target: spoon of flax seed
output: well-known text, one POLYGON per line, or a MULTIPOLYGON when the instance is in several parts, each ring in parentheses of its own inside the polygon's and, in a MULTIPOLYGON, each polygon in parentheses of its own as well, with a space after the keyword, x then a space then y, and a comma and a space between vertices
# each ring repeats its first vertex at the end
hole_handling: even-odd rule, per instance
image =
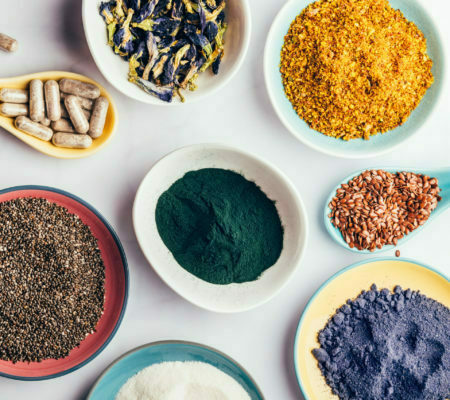
POLYGON ((334 188, 327 200, 324 211, 324 220, 327 231, 338 244, 354 252, 365 253, 379 252, 391 250, 401 241, 403 243, 422 230, 427 221, 438 216, 442 212, 450 207, 450 167, 440 169, 426 170, 393 168, 362 170, 354 173, 344 179, 340 185, 334 188))

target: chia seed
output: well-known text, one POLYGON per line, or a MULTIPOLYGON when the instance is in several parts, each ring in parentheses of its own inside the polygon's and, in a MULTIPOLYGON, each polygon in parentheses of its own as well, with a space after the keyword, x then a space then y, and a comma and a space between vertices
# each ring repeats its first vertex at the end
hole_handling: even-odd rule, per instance
POLYGON ((103 312, 105 270, 98 244, 89 227, 83 223, 79 217, 71 213, 65 208, 41 198, 21 198, 0 203, 0 359, 15 362, 37 362, 47 359, 57 359, 64 358, 90 334, 94 332, 97 324, 103 312))

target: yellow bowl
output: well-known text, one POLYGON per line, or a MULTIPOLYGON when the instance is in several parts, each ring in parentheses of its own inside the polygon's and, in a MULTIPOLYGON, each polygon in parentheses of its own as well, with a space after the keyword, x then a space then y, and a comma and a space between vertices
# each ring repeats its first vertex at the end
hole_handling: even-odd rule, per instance
POLYGON ((404 289, 419 290, 423 294, 438 301, 450 308, 450 282, 447 278, 430 267, 412 260, 391 258, 378 258, 352 265, 340 271, 325 282, 311 298, 304 311, 298 326, 294 348, 294 360, 297 378, 301 389, 306 400, 335 400, 339 398, 332 393, 318 367, 317 362, 311 353, 313 349, 320 346, 317 339, 317 335, 337 309, 345 303, 347 299, 356 297, 363 290, 368 290, 373 282, 380 288, 393 289, 394 285, 399 285, 404 289))
POLYGON ((19 130, 14 125, 14 118, 7 117, 0 115, 0 126, 33 148, 47 155, 58 158, 71 159, 87 157, 95 153, 104 147, 111 139, 115 131, 117 124, 117 109, 111 96, 100 84, 85 76, 69 72, 59 71, 48 71, 13 77, 0 79, 0 88, 11 88, 26 89, 31 79, 54 80, 58 81, 63 78, 76 79, 85 82, 94 84, 100 88, 101 95, 107 98, 110 104, 107 115, 103 135, 94 140, 92 145, 86 149, 72 149, 56 147, 50 142, 42 141, 19 130))

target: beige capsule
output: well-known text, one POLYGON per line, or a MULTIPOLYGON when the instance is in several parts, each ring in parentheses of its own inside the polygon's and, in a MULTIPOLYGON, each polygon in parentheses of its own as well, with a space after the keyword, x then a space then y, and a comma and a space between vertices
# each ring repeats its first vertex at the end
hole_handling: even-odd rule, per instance
POLYGON ((56 132, 53 136, 52 142, 55 146, 59 147, 81 149, 86 149, 92 145, 92 139, 89 135, 83 134, 76 134, 64 132, 56 132))
POLYGON ((65 79, 61 79, 59 83, 61 91, 70 94, 90 99, 97 99, 100 95, 100 89, 96 85, 76 80, 64 78, 65 79))
POLYGON ((28 103, 29 99, 29 94, 28 90, 24 89, 5 88, 1 88, 3 89, 0 89, 0 101, 2 101, 8 103, 28 103))
MULTIPOLYGON (((94 100, 78 96, 77 97, 82 107, 83 108, 90 111, 93 108, 94 104, 94 100)), ((62 92, 61 93, 61 99, 65 99, 66 97, 70 95, 70 94, 62 92)))
POLYGON ((71 121, 76 131, 76 132, 84 134, 88 132, 89 128, 89 123, 77 98, 77 97, 72 95, 65 98, 64 103, 67 111, 69 115, 71 121))
POLYGON ((0 105, 0 114, 7 117, 15 117, 24 115, 28 115, 28 113, 29 109, 27 104, 7 103, 3 103, 1 104, 0 105))
POLYGON ((96 101, 94 107, 92 111, 90 122, 89 135, 94 139, 99 137, 102 135, 105 123, 107 113, 109 105, 109 101, 105 97, 101 96, 96 101))
POLYGON ((39 122, 41 124, 48 127, 52 124, 51 123, 50 119, 46 118, 43 119, 43 120, 39 122))
POLYGON ((43 83, 40 79, 35 79, 30 82, 29 103, 29 115, 32 121, 39 122, 45 118, 45 107, 44 96, 43 83))
POLYGON ((52 129, 32 120, 27 117, 23 116, 18 116, 15 120, 15 124, 16 128, 35 137, 45 141, 50 141, 53 135, 52 129))
POLYGON ((54 80, 50 80, 45 82, 44 89, 47 114, 48 119, 52 121, 58 121, 61 117, 61 113, 60 94, 59 87, 58 83, 54 80))
POLYGON ((3 51, 13 52, 17 49, 18 45, 18 41, 13 38, 5 34, 1 33, 0 34, 0 49, 5 50, 3 51))
POLYGON ((76 132, 72 124, 69 120, 62 118, 61 119, 57 121, 53 121, 51 124, 52 129, 56 132, 68 132, 72 133, 76 132))
MULTIPOLYGON (((69 113, 67 111, 64 102, 62 102, 61 105, 61 117, 66 119, 70 119, 69 113)), ((90 111, 86 109, 82 109, 83 113, 87 119, 89 121, 91 117, 91 113, 90 111)), ((80 97, 74 96, 78 99, 80 97)))

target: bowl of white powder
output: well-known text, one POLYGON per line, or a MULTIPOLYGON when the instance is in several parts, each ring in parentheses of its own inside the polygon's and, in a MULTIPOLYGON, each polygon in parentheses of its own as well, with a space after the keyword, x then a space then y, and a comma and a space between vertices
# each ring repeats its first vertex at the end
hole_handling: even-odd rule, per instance
POLYGON ((199 344, 180 341, 165 341, 148 344, 137 348, 125 354, 111 364, 98 379, 87 396, 87 400, 102 400, 106 399, 117 400, 264 400, 263 395, 249 374, 235 361, 226 355, 214 349, 199 344))

